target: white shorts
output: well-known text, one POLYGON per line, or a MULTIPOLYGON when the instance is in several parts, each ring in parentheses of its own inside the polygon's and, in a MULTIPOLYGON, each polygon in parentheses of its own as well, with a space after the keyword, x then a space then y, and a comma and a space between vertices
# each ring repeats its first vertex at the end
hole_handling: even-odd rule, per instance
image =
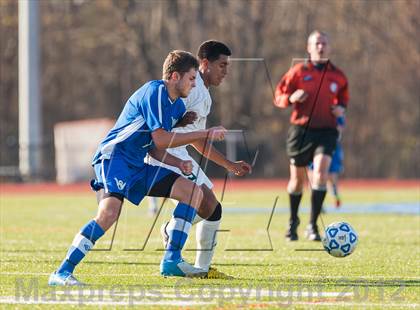
POLYGON ((213 189, 213 184, 210 180, 206 175, 199 165, 188 153, 185 147, 179 147, 175 148, 165 150, 172 155, 182 160, 188 160, 192 161, 193 168, 192 170, 192 174, 188 175, 184 175, 179 168, 165 164, 157 160, 150 156, 147 156, 147 163, 154 166, 161 166, 173 171, 179 174, 185 178, 190 180, 200 186, 204 184, 210 189, 213 189))

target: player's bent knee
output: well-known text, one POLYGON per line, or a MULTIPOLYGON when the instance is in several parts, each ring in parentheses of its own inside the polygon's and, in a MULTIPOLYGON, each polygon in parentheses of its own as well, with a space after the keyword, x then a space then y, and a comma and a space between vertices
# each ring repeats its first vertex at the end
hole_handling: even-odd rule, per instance
POLYGON ((205 185, 201 185, 202 193, 203 191, 203 196, 202 201, 198 210, 197 211, 200 216, 201 217, 205 219, 206 219, 212 215, 215 210, 216 207, 219 203, 212 190, 210 189, 205 185))
POLYGON ((198 207, 197 213, 201 218, 206 219, 211 216, 211 215, 214 211, 215 207, 215 204, 207 200, 205 196, 203 198, 199 208, 198 207))
POLYGON ((185 187, 182 191, 182 195, 180 201, 184 203, 186 203, 190 205, 196 209, 198 209, 203 199, 203 193, 200 187, 193 184, 192 186, 185 187))
POLYGON ((211 189, 209 188, 204 184, 200 186, 203 192, 203 201, 205 201, 209 204, 214 207, 219 203, 216 197, 211 189))
POLYGON ((184 178, 178 178, 172 187, 171 198, 178 200, 180 202, 188 204, 197 209, 198 209, 203 199, 203 193, 200 187, 188 180, 184 178))

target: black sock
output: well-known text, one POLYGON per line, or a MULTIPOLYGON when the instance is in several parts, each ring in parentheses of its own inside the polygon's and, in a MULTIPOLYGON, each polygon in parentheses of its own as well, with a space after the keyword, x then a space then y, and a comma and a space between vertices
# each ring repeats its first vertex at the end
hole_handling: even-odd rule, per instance
POLYGON ((302 193, 289 193, 290 209, 290 220, 292 221, 296 221, 298 217, 298 211, 300 203, 302 197, 302 193))
POLYGON ((312 189, 311 200, 311 207, 310 224, 315 225, 316 225, 317 220, 321 211, 322 207, 326 194, 326 189, 321 189, 323 190, 317 189, 312 189))

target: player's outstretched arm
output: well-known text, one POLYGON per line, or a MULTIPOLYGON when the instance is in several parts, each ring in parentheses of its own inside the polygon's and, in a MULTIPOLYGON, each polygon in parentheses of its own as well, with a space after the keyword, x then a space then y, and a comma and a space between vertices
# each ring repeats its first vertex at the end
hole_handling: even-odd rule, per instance
POLYGON ((160 128, 152 132, 152 138, 157 149, 162 150, 189 144, 201 139, 207 139, 211 140, 220 141, 224 140, 226 129, 221 126, 213 127, 207 130, 202 130, 193 132, 185 133, 181 133, 169 132, 165 130, 160 128))
POLYGON ((187 175, 191 174, 193 166, 192 165, 192 161, 190 160, 182 160, 165 151, 166 150, 159 150, 155 148, 149 151, 149 155, 150 155, 157 160, 168 165, 173 166, 178 168, 186 175, 187 175))
POLYGON ((252 167, 244 161, 239 161, 233 162, 229 160, 210 143, 207 141, 202 140, 198 140, 191 144, 197 151, 207 158, 214 162, 218 165, 235 174, 235 175, 242 176, 252 171, 252 167))

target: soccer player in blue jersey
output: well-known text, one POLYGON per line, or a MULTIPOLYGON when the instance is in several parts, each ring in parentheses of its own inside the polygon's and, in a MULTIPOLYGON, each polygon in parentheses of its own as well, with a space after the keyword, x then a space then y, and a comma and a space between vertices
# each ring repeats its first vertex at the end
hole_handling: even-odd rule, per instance
POLYGON ((345 127, 345 117, 344 110, 335 110, 334 112, 337 118, 337 129, 339 133, 339 139, 338 137, 336 148, 333 154, 328 174, 328 182, 330 185, 332 193, 335 199, 335 207, 338 208, 341 206, 341 199, 339 193, 338 187, 338 183, 339 175, 343 172, 344 168, 343 164, 344 158, 344 153, 343 148, 341 142, 342 135, 345 127))
POLYGON ((331 163, 328 174, 328 182, 331 188, 331 191, 334 197, 335 201, 335 207, 338 208, 341 206, 342 202, 339 193, 338 186, 339 174, 342 173, 343 169, 344 152, 340 141, 337 141, 337 145, 335 151, 334 151, 331 163))
POLYGON ((165 163, 179 168, 182 173, 189 174, 192 169, 191 161, 181 160, 165 152, 167 148, 188 144, 200 139, 223 140, 225 132, 224 127, 214 127, 207 130, 185 133, 171 133, 173 126, 181 120, 185 113, 185 106, 181 98, 185 98, 195 85, 198 63, 195 57, 188 52, 176 50, 168 54, 163 66, 163 79, 148 82, 136 91, 127 101, 116 123, 99 146, 92 163, 96 176, 91 184, 97 195, 99 205, 96 217, 85 225, 75 237, 63 261, 56 271, 51 274, 48 283, 52 285, 64 286, 83 285, 73 275, 73 271, 97 241, 118 219, 125 198, 137 206, 145 196, 168 197, 179 200, 170 222, 169 241, 160 266, 161 274, 168 276, 201 276, 203 272, 184 261, 181 256, 181 251, 188 236, 189 229, 203 198, 203 191, 191 181, 168 169, 149 165, 143 161, 148 154, 165 163))

